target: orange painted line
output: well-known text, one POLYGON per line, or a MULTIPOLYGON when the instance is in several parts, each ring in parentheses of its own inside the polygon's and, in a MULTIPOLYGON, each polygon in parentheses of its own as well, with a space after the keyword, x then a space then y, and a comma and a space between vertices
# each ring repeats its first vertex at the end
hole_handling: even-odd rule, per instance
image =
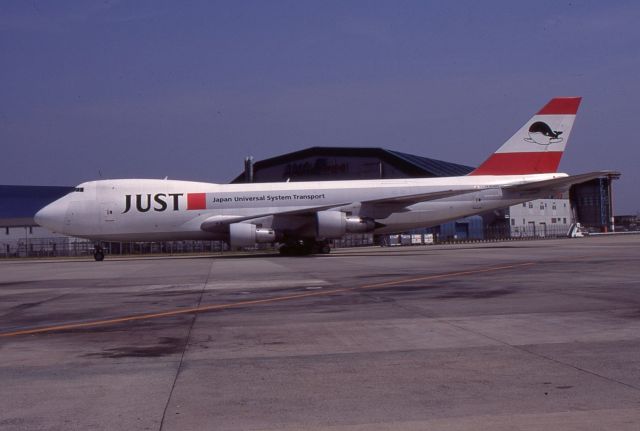
POLYGON ((187 314, 226 309, 250 305, 266 304, 316 296, 326 296, 331 294, 348 292, 365 289, 373 289, 383 287, 400 285, 418 281, 422 281, 499 271, 535 265, 534 261, 523 263, 478 269, 438 274, 397 280, 353 287, 310 292, 253 300, 242 301, 224 304, 216 304, 187 308, 155 313, 149 313, 102 320, 65 324, 0 333, 0 338, 45 333, 64 330, 68 330, 144 320, 187 314))
POLYGON ((393 281, 361 286, 353 289, 364 289, 390 286, 409 283, 412 282, 430 280, 449 277, 467 275, 483 273, 516 268, 527 266, 535 265, 534 261, 525 263, 514 264, 496 267, 492 267, 481 269, 471 270, 440 274, 408 279, 402 279, 393 281))

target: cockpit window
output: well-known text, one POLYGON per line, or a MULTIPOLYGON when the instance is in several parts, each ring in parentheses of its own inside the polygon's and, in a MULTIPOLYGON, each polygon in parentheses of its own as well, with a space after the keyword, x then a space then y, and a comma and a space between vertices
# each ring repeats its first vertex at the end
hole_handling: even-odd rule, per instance
POLYGON ((77 192, 84 192, 84 188, 82 187, 76 187, 74 191, 77 192))

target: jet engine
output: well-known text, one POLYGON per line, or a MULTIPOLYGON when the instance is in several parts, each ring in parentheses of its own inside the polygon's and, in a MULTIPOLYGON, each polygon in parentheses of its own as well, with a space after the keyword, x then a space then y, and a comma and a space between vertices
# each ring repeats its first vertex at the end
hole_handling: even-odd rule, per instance
POLYGON ((375 227, 375 223, 373 219, 364 218, 353 216, 348 216, 344 213, 339 211, 321 211, 316 214, 317 230, 317 235, 319 238, 330 239, 339 238, 348 233, 362 233, 372 231, 375 227))
POLYGON ((229 229, 230 239, 229 243, 232 248, 247 247, 253 246, 257 243, 265 243, 274 242, 276 237, 275 230, 268 228, 258 228, 256 225, 248 223, 234 223, 229 225, 229 229))

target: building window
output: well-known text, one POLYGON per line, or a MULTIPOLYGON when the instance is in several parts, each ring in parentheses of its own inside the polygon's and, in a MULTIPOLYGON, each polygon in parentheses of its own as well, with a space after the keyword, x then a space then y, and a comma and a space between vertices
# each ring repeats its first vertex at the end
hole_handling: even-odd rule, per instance
POLYGON ((567 224, 567 219, 565 218, 563 218, 563 223, 566 224, 567 224))
POLYGON ((6 227, 5 229, 6 235, 9 235, 9 227, 6 227))
POLYGON ((557 208, 555 201, 552 205, 552 209, 554 210, 558 209, 557 208))
POLYGON ((515 226, 515 219, 511 219, 511 225, 514 226, 515 226))
POLYGON ((526 202, 521 205, 525 208, 526 208, 527 204, 526 202))
POLYGON ((533 203, 531 202, 529 202, 529 208, 532 209, 533 207, 533 203))
POLYGON ((556 218, 551 218, 551 223, 554 224, 556 223, 556 218))

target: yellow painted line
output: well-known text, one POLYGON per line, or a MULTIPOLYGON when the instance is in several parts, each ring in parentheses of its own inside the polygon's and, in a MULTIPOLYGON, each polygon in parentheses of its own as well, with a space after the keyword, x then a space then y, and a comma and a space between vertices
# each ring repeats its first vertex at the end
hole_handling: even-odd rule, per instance
POLYGON ((309 297, 326 296, 331 294, 348 292, 365 289, 372 289, 405 284, 414 282, 485 273, 518 268, 535 265, 535 262, 521 263, 463 271, 453 272, 402 279, 347 288, 342 288, 287 295, 255 300, 242 301, 224 304, 216 304, 172 310, 163 312, 141 314, 101 320, 64 324, 0 333, 0 338, 60 331, 122 323, 188 314, 227 309, 251 305, 265 304, 285 301, 309 297))

